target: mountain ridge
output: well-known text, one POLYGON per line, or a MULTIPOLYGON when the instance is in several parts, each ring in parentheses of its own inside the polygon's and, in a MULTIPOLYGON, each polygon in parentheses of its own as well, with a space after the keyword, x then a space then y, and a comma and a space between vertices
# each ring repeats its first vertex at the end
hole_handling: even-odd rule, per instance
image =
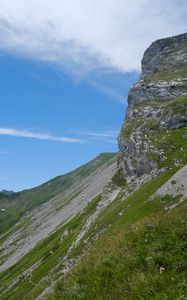
POLYGON ((0 203, 0 208, 6 208, 6 213, 0 216, 0 233, 2 233, 19 220, 24 213, 31 209, 36 207, 41 204, 46 202, 52 198, 59 194, 66 189, 68 189, 75 180, 77 176, 77 181, 79 176, 83 178, 91 172, 96 168, 105 163, 117 155, 114 153, 103 153, 98 156, 94 159, 78 168, 64 175, 58 176, 34 188, 28 189, 18 192, 7 198, 4 194, 0 203))

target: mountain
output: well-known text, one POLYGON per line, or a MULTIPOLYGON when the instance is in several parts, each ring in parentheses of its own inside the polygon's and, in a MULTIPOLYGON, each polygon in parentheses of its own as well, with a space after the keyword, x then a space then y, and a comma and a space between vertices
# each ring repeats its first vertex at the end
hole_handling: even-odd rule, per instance
MULTIPOLYGON (((100 171, 103 167, 108 167, 108 164, 115 161, 116 153, 105 153, 100 155, 95 159, 84 165, 74 171, 62 176, 59 176, 35 188, 27 190, 17 193, 13 194, 12 197, 4 197, 0 203, 0 208, 6 208, 6 213, 0 216, 0 233, 2 233, 9 229, 10 227, 20 220, 20 218, 30 211, 43 204, 44 204, 50 200, 55 198, 55 207, 56 210, 60 210, 60 206, 64 207, 63 206, 70 194, 72 198, 80 193, 84 188, 84 184, 86 187, 86 180, 88 180, 90 175, 95 175, 95 171, 101 172, 100 171), (56 204, 58 202, 59 200, 59 204, 56 204)), ((101 183, 101 187, 103 181, 108 180, 102 177, 101 183)), ((109 169, 109 173, 106 177, 111 175, 109 169)))
POLYGON ((183 34, 175 37, 159 40, 155 42, 146 50, 142 60, 142 71, 141 80, 130 90, 128 98, 128 108, 124 124, 123 124, 119 140, 120 155, 119 162, 124 178, 129 182, 132 180, 138 183, 151 178, 165 171, 169 168, 178 168, 183 166, 186 160, 186 154, 184 146, 186 145, 187 108, 187 34, 183 34))
POLYGON ((3 190, 1 191, 0 192, 0 205, 5 204, 5 205, 9 203, 7 200, 11 200, 13 197, 15 193, 12 191, 3 190))
POLYGON ((0 193, 1 194, 5 196, 11 196, 15 194, 15 192, 13 191, 2 190, 0 193))
POLYGON ((2 260, 0 267, 0 299, 46 299, 50 300, 63 299, 67 300, 78 299, 145 299, 172 300, 186 299, 187 289, 186 279, 187 243, 186 227, 187 205, 187 57, 187 34, 181 35, 156 41, 146 50, 142 62, 142 72, 140 81, 130 90, 128 98, 128 108, 118 141, 120 150, 118 154, 103 154, 88 164, 66 175, 56 178, 37 188, 16 194, 0 222, 2 233, 0 237, 0 256, 2 260), (7 217, 8 213, 13 217, 15 210, 18 216, 12 224, 7 217))
POLYGON ((33 248, 36 244, 59 226, 63 224, 84 209, 87 204, 98 195, 100 194, 103 188, 114 174, 116 170, 116 153, 105 153, 100 155, 95 159, 72 172, 65 175, 57 177, 38 187, 18 193, 13 197, 11 204, 8 200, 1 208, 7 207, 5 211, 1 212, 0 219, 0 229, 4 236, 0 241, 0 256, 1 260, 0 267, 0 271, 4 270, 16 263, 19 259, 33 248))

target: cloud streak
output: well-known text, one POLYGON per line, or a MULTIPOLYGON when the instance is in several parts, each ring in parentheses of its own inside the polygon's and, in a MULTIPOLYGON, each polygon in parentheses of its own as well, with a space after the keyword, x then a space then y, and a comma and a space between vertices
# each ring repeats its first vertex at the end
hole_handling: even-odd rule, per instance
MULTIPOLYGON (((104 143, 109 143, 116 144, 117 142, 117 137, 119 133, 117 130, 99 131, 101 132, 95 131, 78 131, 74 132, 74 135, 79 136, 76 138, 60 136, 56 136, 46 133, 37 133, 32 131, 26 130, 20 130, 13 128, 6 128, 0 127, 0 136, 6 136, 24 138, 28 138, 33 139, 50 141, 66 143, 71 143, 84 144, 91 141, 96 141, 104 143)), ((9 154, 13 152, 7 152, 1 151, 0 154, 9 154)))
POLYGON ((125 0, 76 0, 44 0, 26 0, 28 1, 15 0, 13 5, 11 0, 0 0, 0 48, 5 51, 10 51, 21 55, 25 55, 37 59, 55 64, 76 76, 86 78, 90 72, 98 73, 103 70, 112 69, 119 72, 132 72, 140 70, 140 61, 143 53, 147 46, 154 40, 159 38, 181 33, 187 30, 187 4, 185 0, 125 0))
POLYGON ((9 128, 0 128, 0 135, 16 137, 24 138, 28 138, 42 140, 53 141, 67 143, 77 143, 81 144, 85 142, 81 139, 72 138, 66 137, 60 137, 49 134, 40 133, 36 133, 26 130, 20 130, 9 128))
POLYGON ((108 130, 106 131, 99 131, 101 132, 95 131, 76 131, 76 135, 77 134, 81 136, 85 139, 89 141, 96 141, 104 143, 117 144, 117 138, 119 134, 119 131, 115 130, 108 130))
POLYGON ((84 131, 80 132, 80 133, 86 136, 92 137, 107 138, 111 138, 118 137, 116 136, 120 133, 117 131, 107 131, 103 132, 87 131, 84 131))

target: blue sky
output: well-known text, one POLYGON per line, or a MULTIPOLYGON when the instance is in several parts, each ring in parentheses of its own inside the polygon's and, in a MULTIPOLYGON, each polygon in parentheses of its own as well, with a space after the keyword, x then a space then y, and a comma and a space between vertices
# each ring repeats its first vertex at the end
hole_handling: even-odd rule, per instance
MULTIPOLYGON (((1 109, 0 140, 1 144, 0 155, 1 168, 0 185, 0 189, 4 188, 18 190, 39 184, 57 175, 65 173, 90 160, 101 152, 118 151, 116 141, 124 115, 125 108, 124 101, 128 88, 134 81, 138 79, 138 74, 134 73, 128 76, 124 75, 119 78, 124 81, 124 88, 116 88, 121 95, 121 99, 104 93, 84 81, 75 81, 68 75, 44 63, 32 60, 13 56, 6 54, 0 54, 0 89, 1 109), (53 140, 53 138, 67 137, 73 139, 69 141, 53 140), (52 141, 47 135, 45 140, 45 134, 52 136, 52 141), (37 135, 31 138, 29 133, 37 135), (5 134, 2 134, 3 129, 5 134), (18 136, 21 134, 25 136, 18 136)), ((120 75, 110 74, 106 79, 114 82, 113 88, 115 89, 115 81, 120 75)))
POLYGON ((0 181, 0 189, 8 189, 19 190, 35 186, 53 177, 67 172, 90 160, 102 152, 118 151, 116 140, 120 130, 125 114, 127 94, 129 89, 139 78, 141 58, 146 48, 156 39, 181 33, 187 31, 187 6, 186 1, 180 0, 155 1, 151 0, 105 0, 101 1, 83 0, 26 0, 0 0, 0 101, 1 107, 0 130, 0 162, 1 166, 0 181))

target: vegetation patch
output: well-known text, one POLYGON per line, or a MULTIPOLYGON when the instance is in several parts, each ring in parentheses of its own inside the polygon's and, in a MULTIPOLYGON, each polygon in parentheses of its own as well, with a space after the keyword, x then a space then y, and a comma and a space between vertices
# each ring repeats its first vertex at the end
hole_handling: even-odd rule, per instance
POLYGON ((152 77, 153 80, 171 80, 181 78, 186 78, 187 70, 187 64, 180 62, 173 64, 171 63, 170 65, 166 66, 165 67, 165 71, 163 70, 164 71, 155 72, 152 77))
POLYGON ((58 278, 58 273, 63 267, 63 258, 67 251, 74 241, 88 218, 95 210, 98 203, 101 199, 100 195, 91 201, 81 214, 77 214, 73 219, 53 233, 49 237, 38 243, 36 247, 27 254, 15 265, 0 274, 0 298, 3 300, 7 299, 11 300, 18 299, 25 299, 29 300, 41 293, 52 281, 58 278), (69 233, 64 236, 64 232, 69 233))
POLYGON ((124 178, 123 171, 122 169, 118 169, 114 175, 111 180, 114 185, 120 187, 126 187, 127 185, 126 180, 124 178))
POLYGON ((164 168, 171 169, 177 167, 179 168, 183 166, 187 163, 187 141, 185 138, 186 128, 178 128, 180 129, 166 130, 159 130, 155 132, 154 131, 154 135, 149 135, 149 140, 150 138, 151 142, 156 149, 159 149, 159 152, 155 155, 151 152, 149 153, 156 162, 159 167, 160 168, 164 168))
POLYGON ((0 214, 0 235, 8 230, 12 226, 21 219, 22 216, 28 211, 35 208, 43 203, 44 203, 64 192, 68 190, 73 184, 80 181, 88 176, 99 168, 105 164, 111 165, 117 158, 116 153, 103 153, 97 157, 97 158, 73 171, 65 175, 57 177, 42 185, 32 189, 27 190, 17 193, 12 196, 14 199, 15 203, 13 206, 7 207, 6 211, 0 214))
POLYGON ((183 96, 185 97, 179 97, 174 100, 169 102, 169 103, 166 107, 167 110, 171 111, 176 114, 186 115, 185 114, 185 113, 187 110, 187 96, 183 96))
MULTIPOLYGON (((187 291, 186 265, 187 257, 186 247, 187 243, 186 225, 187 209, 187 203, 181 204, 174 210, 170 213, 166 213, 163 209, 163 205, 159 199, 146 203, 141 203, 141 207, 138 214, 135 213, 138 208, 138 195, 142 198, 149 194, 148 190, 151 186, 150 182, 131 196, 136 202, 133 209, 133 202, 131 202, 132 206, 123 217, 115 217, 115 221, 111 220, 111 214, 110 219, 111 225, 105 234, 97 241, 93 245, 77 267, 65 278, 58 283, 53 294, 47 298, 51 300, 64 299, 134 299, 169 299, 173 300, 180 299, 184 299, 187 291), (136 216, 133 216, 133 211, 136 216)), ((107 218, 107 211, 105 211, 103 217, 107 218)))

